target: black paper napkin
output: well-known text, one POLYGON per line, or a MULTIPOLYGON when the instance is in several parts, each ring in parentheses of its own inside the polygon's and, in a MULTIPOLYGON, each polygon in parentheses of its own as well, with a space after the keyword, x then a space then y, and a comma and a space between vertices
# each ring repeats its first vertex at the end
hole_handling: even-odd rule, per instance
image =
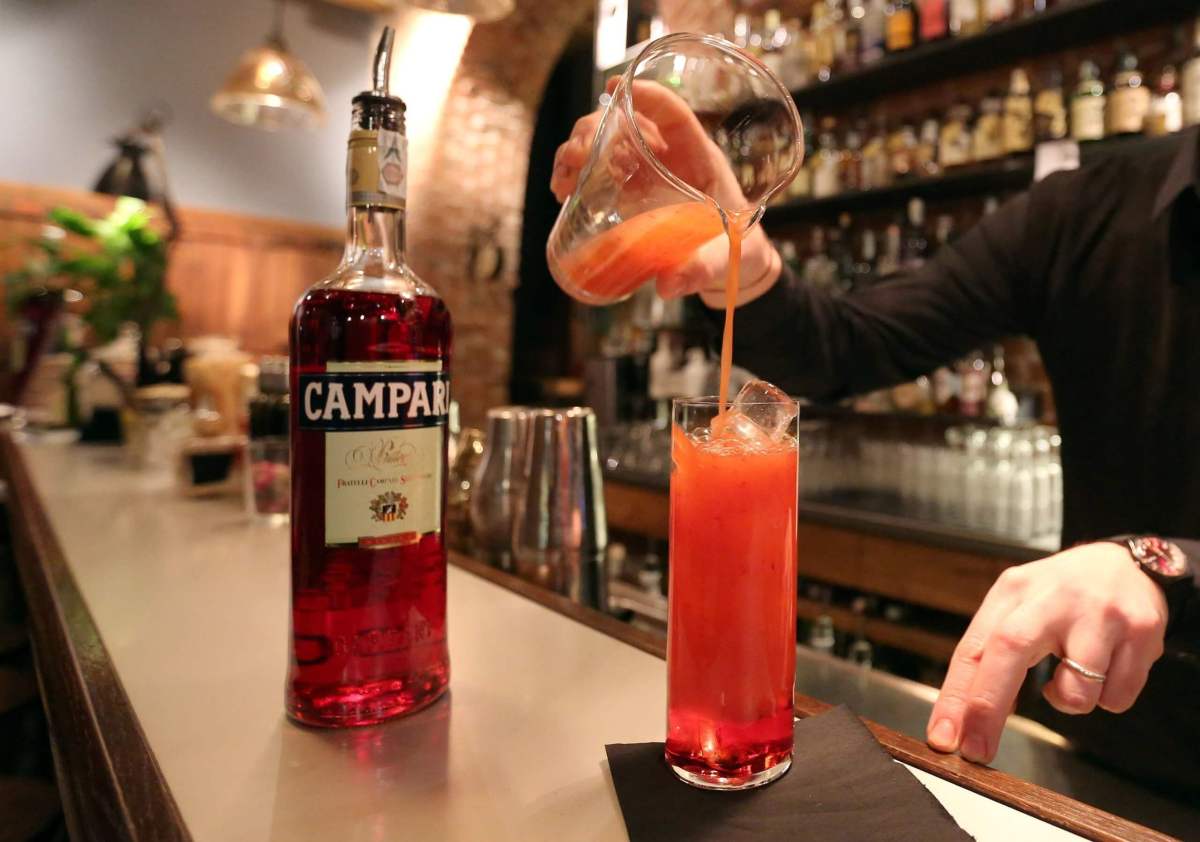
POLYGON ((689 786, 675 777, 663 758, 663 742, 606 745, 610 768, 631 842, 761 842, 765 840, 844 842, 958 842, 971 839, 927 789, 904 767, 893 761, 854 714, 843 706, 795 723, 795 747, 792 768, 780 779, 765 787, 739 792, 712 792, 689 786))

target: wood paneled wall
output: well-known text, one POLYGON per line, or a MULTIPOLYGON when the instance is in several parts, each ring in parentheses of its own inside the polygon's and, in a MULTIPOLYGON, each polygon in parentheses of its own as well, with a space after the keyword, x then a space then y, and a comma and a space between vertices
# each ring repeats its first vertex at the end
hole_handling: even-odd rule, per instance
MULTIPOLYGON (((235 337, 244 349, 256 353, 286 353, 288 322, 292 308, 301 292, 336 266, 342 250, 343 231, 332 227, 209 210, 180 208, 180 234, 172 248, 167 282, 178 298, 181 319, 176 331, 182 338, 215 334, 235 337)), ((23 261, 28 252, 22 243, 38 235, 51 209, 63 205, 98 217, 110 211, 115 199, 85 191, 0 182, 0 274, 23 261)))

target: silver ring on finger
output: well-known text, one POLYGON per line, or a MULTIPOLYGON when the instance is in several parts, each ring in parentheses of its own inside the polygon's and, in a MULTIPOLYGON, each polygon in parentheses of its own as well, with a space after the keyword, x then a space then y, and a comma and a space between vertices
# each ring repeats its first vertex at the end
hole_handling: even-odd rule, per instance
POLYGON ((1084 678, 1099 683, 1104 683, 1106 680, 1106 674, 1089 669, 1078 662, 1068 657, 1062 657, 1062 663, 1070 669, 1084 678))

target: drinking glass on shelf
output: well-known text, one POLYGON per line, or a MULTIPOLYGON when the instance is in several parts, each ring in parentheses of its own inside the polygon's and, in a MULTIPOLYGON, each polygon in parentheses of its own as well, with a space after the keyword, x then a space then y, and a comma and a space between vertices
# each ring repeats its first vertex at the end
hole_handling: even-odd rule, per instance
POLYGON ((1032 431, 1020 431, 1014 434, 1012 445, 1012 468, 1009 500, 1010 504, 1010 533, 1015 539, 1028 540, 1036 535, 1036 494, 1033 435, 1032 431))
POLYGON ((751 440, 710 431, 720 407, 717 397, 674 401, 670 501, 667 760, 676 775, 693 786, 714 789, 743 789, 764 784, 782 775, 790 765, 793 745, 793 690, 795 667, 795 604, 797 585, 797 443, 790 430, 779 437, 760 432, 751 440))
POLYGON ((686 263, 700 247, 722 235, 730 223, 746 231, 759 220, 769 200, 792 180, 803 159, 803 136, 798 112, 787 88, 760 62, 726 40, 706 35, 676 33, 651 42, 626 69, 605 107, 587 162, 582 168, 575 191, 564 204, 549 237, 546 257, 555 280, 569 295, 586 304, 610 304, 624 299, 656 275, 686 263), (664 145, 648 140, 644 116, 663 115, 660 125, 668 149, 674 132, 707 134, 712 154, 676 161, 674 170, 660 157, 664 145))
POLYGON ((965 436, 965 457, 964 488, 965 522, 968 527, 979 529, 986 529, 989 523, 988 506, 988 493, 989 466, 987 447, 988 442, 986 431, 979 429, 970 429, 965 436))

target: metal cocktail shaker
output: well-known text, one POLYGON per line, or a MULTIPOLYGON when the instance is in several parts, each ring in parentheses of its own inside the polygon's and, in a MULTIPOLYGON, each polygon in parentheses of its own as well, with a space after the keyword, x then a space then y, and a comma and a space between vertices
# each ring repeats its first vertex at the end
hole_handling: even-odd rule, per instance
POLYGON ((588 407, 562 410, 545 409, 531 410, 524 452, 524 488, 518 496, 512 534, 514 567, 518 575, 587 605, 601 609, 605 603, 603 556, 608 541, 602 482, 597 445, 596 415, 588 407))
POLYGON ((523 488, 524 450, 530 414, 529 408, 517 406, 491 408, 487 413, 487 435, 484 455, 475 475, 470 506, 470 518, 475 550, 484 561, 505 570, 512 570, 512 542, 516 500, 523 488))

